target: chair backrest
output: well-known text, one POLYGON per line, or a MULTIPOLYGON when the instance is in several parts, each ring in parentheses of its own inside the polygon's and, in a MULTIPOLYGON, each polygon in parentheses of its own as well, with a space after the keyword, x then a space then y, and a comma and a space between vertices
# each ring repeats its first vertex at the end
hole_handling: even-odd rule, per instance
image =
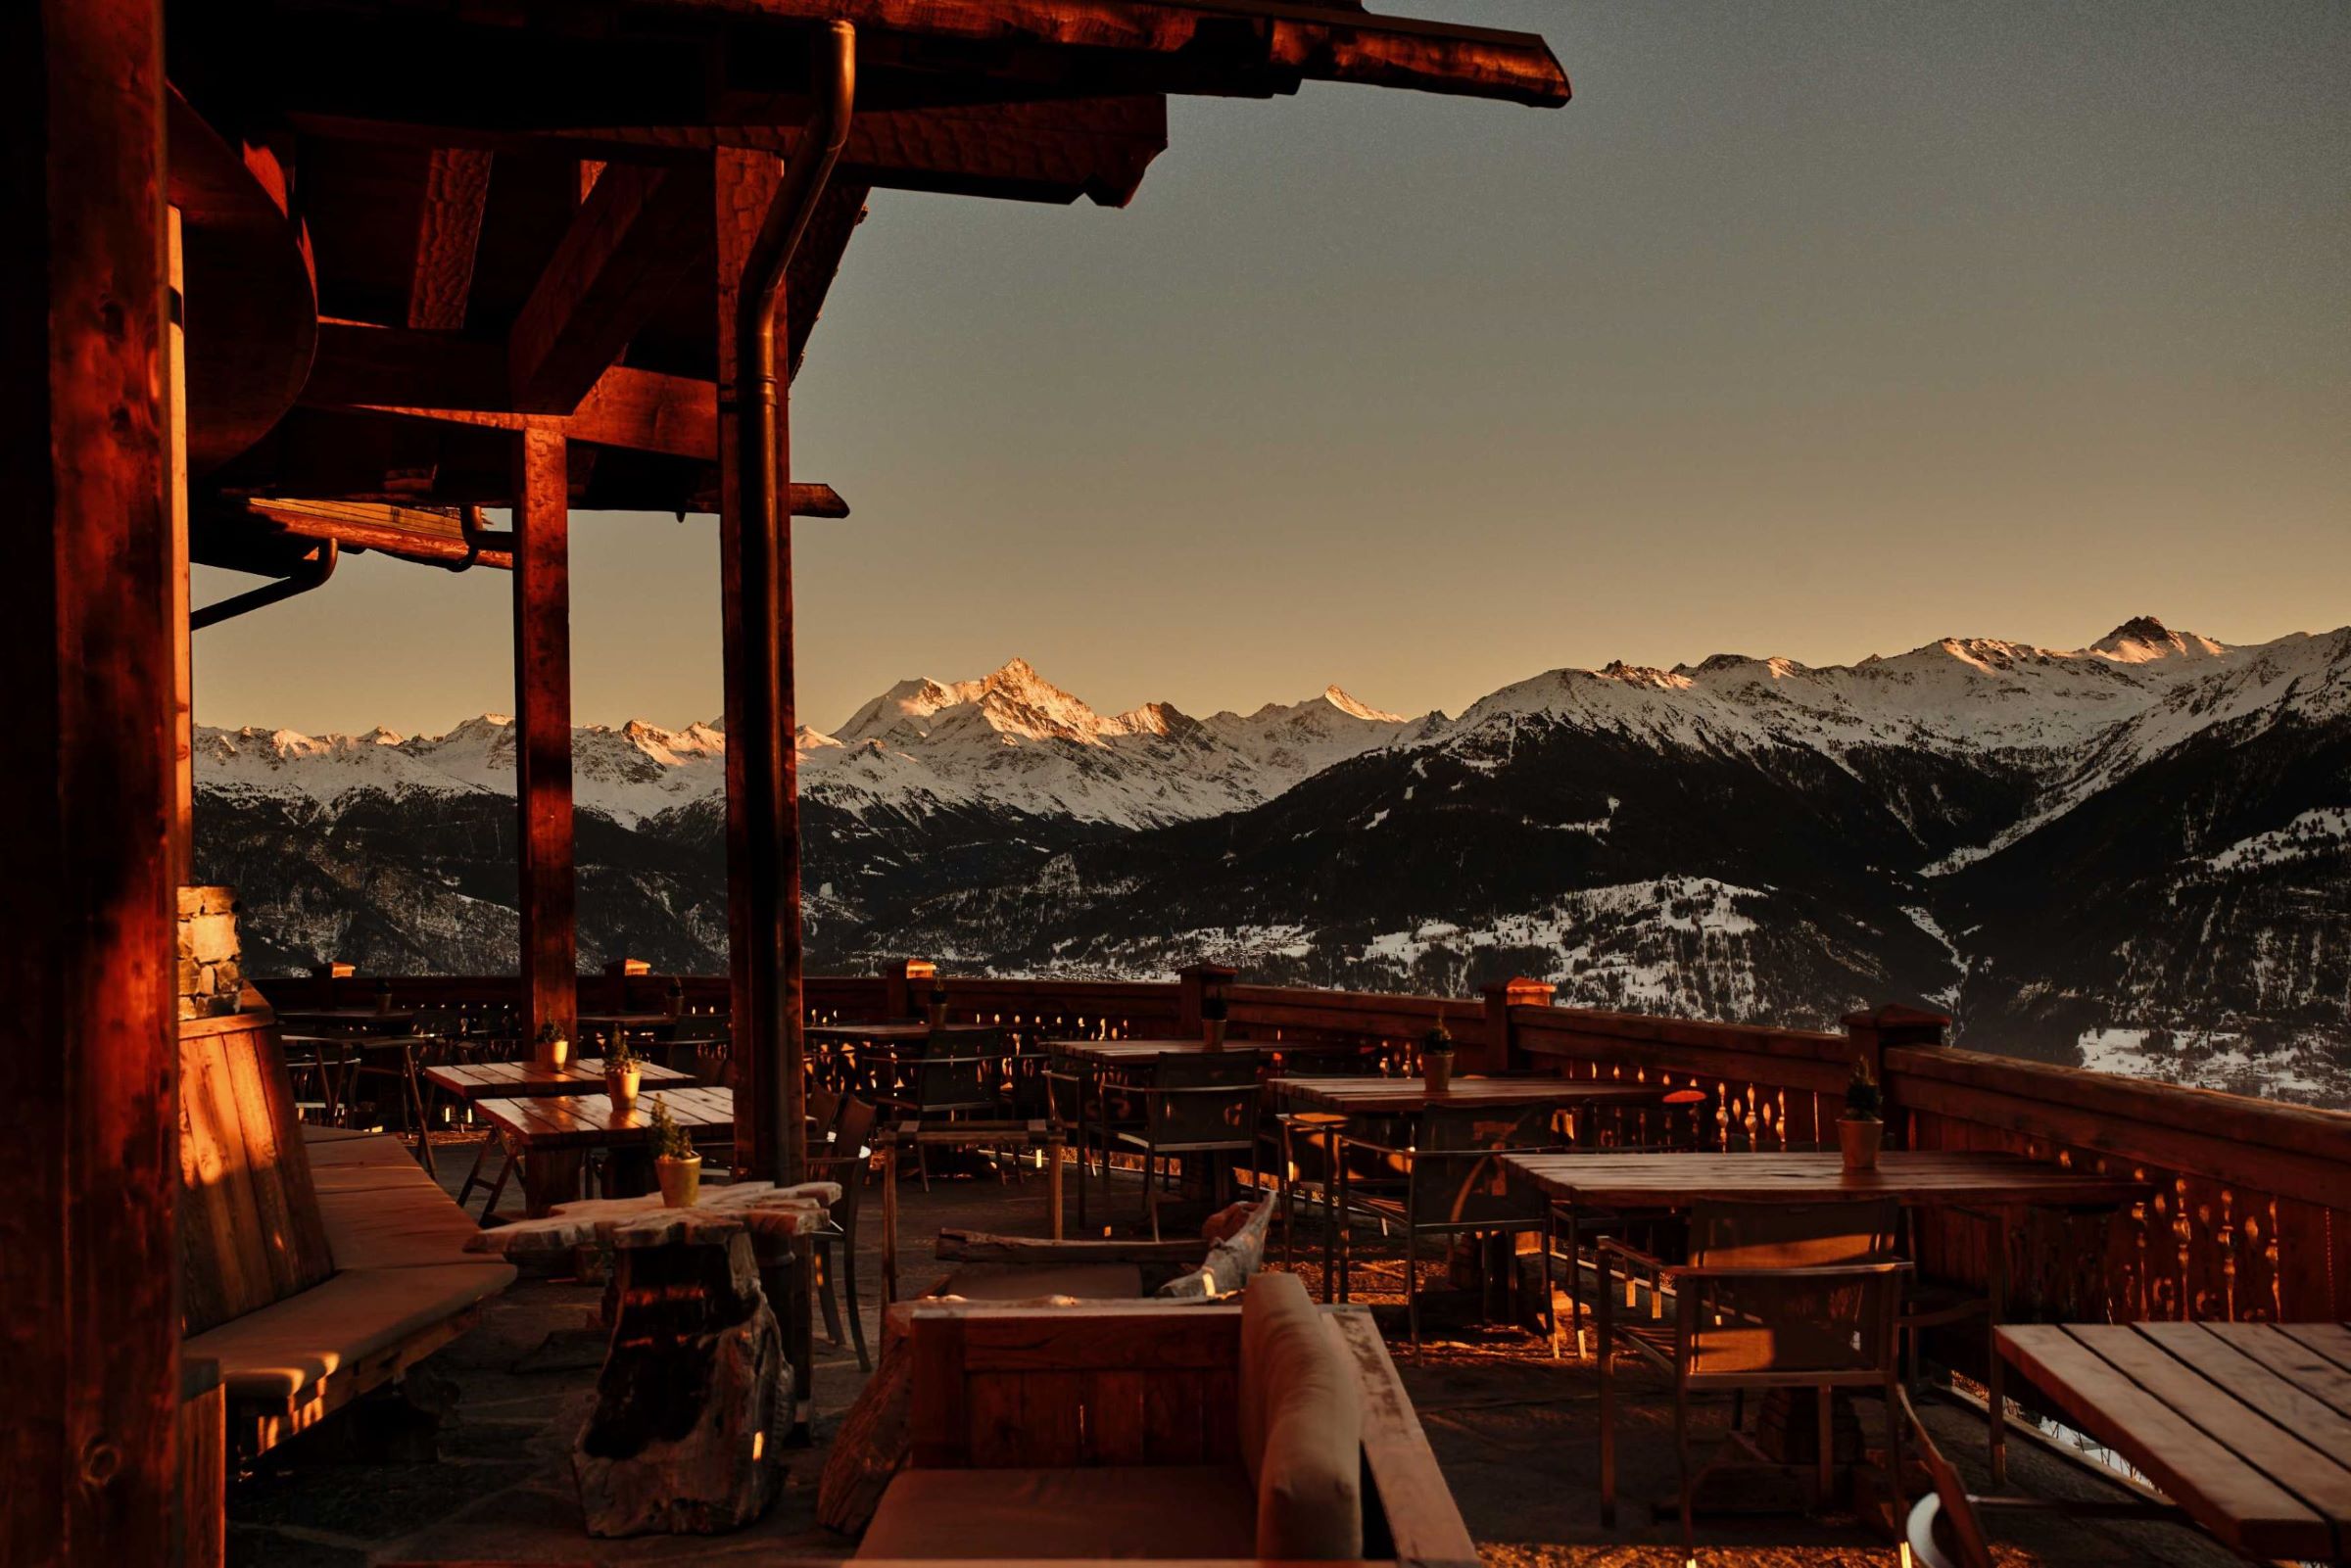
POLYGON ((826 1160, 827 1179, 839 1181, 843 1195, 834 1207, 835 1217, 847 1229, 860 1208, 870 1141, 880 1114, 874 1103, 852 1097, 842 1100, 839 1117, 834 1125, 832 1151, 826 1160))
POLYGON ((1542 1221, 1546 1200, 1537 1189, 1511 1176, 1502 1160, 1505 1151, 1553 1148, 1560 1141, 1552 1131, 1553 1108, 1541 1104, 1525 1106, 1428 1106, 1419 1116, 1415 1134, 1415 1153, 1409 1164, 1408 1214, 1415 1227, 1448 1226, 1468 1229, 1484 1224, 1528 1224, 1542 1221))
POLYGON ((919 1114, 935 1111, 971 1109, 992 1105, 995 1097, 986 1071, 991 1059, 1002 1052, 1000 1030, 935 1032, 927 1038, 914 1069, 914 1098, 919 1114))
POLYGON ((1900 1273, 1893 1246, 1899 1206, 1892 1200, 1869 1199, 1818 1204, 1705 1202, 1692 1208, 1689 1254, 1696 1271, 1682 1287, 1694 1325, 1689 1344, 1692 1374, 1822 1373, 1862 1376, 1893 1372, 1900 1273), (1705 1270, 1737 1270, 1732 1276, 1707 1277, 1705 1270))
POLYGON ((1146 1138, 1154 1147, 1184 1149, 1253 1148, 1260 1096, 1257 1052, 1227 1050, 1212 1053, 1163 1053, 1155 1059, 1151 1093, 1144 1097, 1146 1138))
POLYGON ((179 1107, 182 1184, 179 1219, 183 1335, 195 1335, 324 1282, 335 1270, 276 1027, 225 1019, 183 1025, 179 1043, 179 1107))

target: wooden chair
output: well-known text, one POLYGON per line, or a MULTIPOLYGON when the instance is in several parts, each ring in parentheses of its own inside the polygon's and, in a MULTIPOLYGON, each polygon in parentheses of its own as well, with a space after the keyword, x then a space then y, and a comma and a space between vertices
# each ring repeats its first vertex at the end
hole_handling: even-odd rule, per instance
POLYGON ((808 1180, 838 1182, 842 1196, 829 1209, 826 1226, 814 1239, 820 1304, 831 1342, 838 1348, 842 1340, 841 1303, 836 1293, 837 1264, 841 1296, 845 1296, 849 1334, 862 1371, 872 1370, 857 1290, 857 1250, 858 1220, 871 1151, 868 1141, 878 1118, 878 1109, 869 1102, 850 1098, 840 1100, 824 1144, 811 1140, 811 1149, 826 1148, 831 1152, 811 1155, 807 1162, 808 1180))
MULTIPOLYGON (((1417 1243, 1421 1236, 1511 1235, 1549 1230, 1549 1204, 1541 1192, 1511 1176, 1502 1160, 1506 1154, 1552 1150, 1559 1146, 1550 1106, 1488 1108, 1431 1105, 1418 1116, 1412 1143, 1400 1147, 1383 1145, 1362 1137, 1340 1134, 1340 1178, 1345 1204, 1396 1224, 1402 1232, 1411 1352, 1416 1360, 1421 1344, 1417 1243), (1402 1198, 1357 1197, 1345 1155, 1349 1148, 1365 1149, 1404 1171, 1402 1198)), ((1340 1300, 1348 1299, 1352 1237, 1341 1236, 1340 1300)), ((1545 1292, 1545 1333, 1556 1340, 1549 1292, 1545 1292)), ((1514 1300, 1517 1284, 1514 1267, 1508 1285, 1514 1300)))
MULTIPOLYGON (((989 1065, 1002 1051, 1000 1031, 960 1031, 956 1033, 935 1033, 925 1041, 920 1054, 880 1099, 880 1108, 891 1112, 896 1119, 922 1122, 927 1127, 963 1118, 991 1116, 998 1106, 989 1065)), ((926 1192, 929 1188, 927 1146, 917 1144, 917 1168, 926 1192)))
MULTIPOLYGON (((1828 1204, 1701 1203, 1691 1212, 1689 1263, 1670 1266, 1612 1238, 1598 1245, 1603 1270, 1599 1302, 1602 1520, 1612 1526, 1616 1507, 1614 1350, 1628 1349, 1673 1375, 1683 1550, 1694 1553, 1694 1497, 1700 1476, 1691 1467, 1688 1425, 1690 1395, 1710 1390, 1815 1389, 1819 1426, 1816 1505, 1834 1484, 1833 1399, 1839 1389, 1877 1388, 1893 1413, 1901 1391, 1897 1329, 1905 1265, 1893 1259, 1898 1206, 1890 1199, 1828 1204), (1643 1323, 1622 1322, 1611 1275, 1647 1272, 1655 1305, 1671 1293, 1671 1317, 1643 1323)), ((1890 1475, 1902 1474, 1901 1423, 1889 1419, 1890 1475)), ((1739 1405, 1734 1403, 1732 1442, 1747 1449, 1750 1464, 1772 1465, 1739 1431, 1739 1405)))
MULTIPOLYGON (((1255 1149, 1259 1099, 1258 1053, 1253 1050, 1226 1050, 1212 1054, 1164 1053, 1156 1058, 1151 1084, 1134 1092, 1142 1103, 1142 1125, 1115 1132, 1112 1145, 1142 1156, 1145 1214, 1154 1241, 1160 1239, 1158 1166, 1168 1157, 1248 1154, 1255 1149)), ((1216 1164, 1212 1203, 1224 1203, 1229 1164, 1216 1164)))

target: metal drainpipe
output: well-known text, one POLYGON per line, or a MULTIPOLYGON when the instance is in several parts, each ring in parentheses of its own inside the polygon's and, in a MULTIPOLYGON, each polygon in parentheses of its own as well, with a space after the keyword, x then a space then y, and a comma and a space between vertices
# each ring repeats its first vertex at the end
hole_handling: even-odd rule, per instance
POLYGON ((338 543, 332 540, 321 541, 311 558, 283 579, 193 610, 188 620, 193 632, 312 591, 326 583, 335 570, 339 553, 338 543))
MULTIPOLYGON (((741 422, 739 490, 746 540, 756 542, 744 554, 762 556, 755 597, 746 592, 745 622, 766 602, 781 611, 777 584, 783 551, 779 435, 779 378, 775 332, 787 270, 847 139, 855 90, 855 29, 849 23, 835 20, 817 38, 812 69, 812 107, 807 126, 745 260, 736 320, 736 388, 741 422)), ((804 1172, 804 1132, 800 1122, 801 1095, 795 1064, 783 1064, 774 1085, 776 1147, 770 1154, 777 1181, 796 1181, 804 1172)), ((758 722, 771 728, 779 720, 770 702, 758 722)), ((768 635, 780 635, 778 616, 770 614, 768 635)))

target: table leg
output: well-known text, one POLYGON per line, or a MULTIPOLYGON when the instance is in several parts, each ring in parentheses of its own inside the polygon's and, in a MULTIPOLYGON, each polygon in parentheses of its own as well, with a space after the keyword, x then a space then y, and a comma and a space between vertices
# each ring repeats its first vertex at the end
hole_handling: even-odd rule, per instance
POLYGON ((883 1156, 883 1284, 882 1303, 886 1309, 895 1302, 897 1290, 897 1231, 898 1227, 897 1173, 897 1146, 894 1139, 885 1145, 883 1156))
POLYGON ((558 1205, 578 1198, 584 1160, 583 1152, 576 1150, 526 1150, 523 1156, 523 1184, 527 1217, 543 1217, 558 1205))
POLYGON ((2006 1240, 2002 1227, 1995 1223, 1991 1228, 1988 1264, 1987 1393, 1990 1472, 1992 1486, 1997 1490, 2006 1486, 2006 1463, 2004 1363, 1997 1342, 1997 1329, 2004 1317, 2008 1271, 2006 1240))
POLYGON ((1056 1131, 1048 1137, 1046 1153, 1048 1164, 1048 1206, 1051 1240, 1058 1241, 1064 1240, 1063 1141, 1056 1131))

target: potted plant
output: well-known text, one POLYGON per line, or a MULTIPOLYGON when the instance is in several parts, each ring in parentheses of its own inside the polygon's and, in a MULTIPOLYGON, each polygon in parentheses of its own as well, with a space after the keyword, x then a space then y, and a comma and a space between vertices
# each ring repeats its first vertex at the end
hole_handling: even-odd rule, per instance
POLYGON ((567 1066, 571 1042, 551 1020, 540 1026, 534 1038, 534 1059, 538 1066, 558 1069, 567 1066))
POLYGON ((1212 1052, 1222 1050, 1225 1039, 1228 1016, 1228 1004, 1222 994, 1213 994, 1203 998, 1200 1009, 1205 1049, 1212 1052))
POLYGON ((664 1103, 656 1096, 653 1107, 653 1139, 655 1171, 665 1208, 691 1208, 697 1202, 702 1157, 696 1151, 688 1134, 670 1116, 664 1103))
POLYGON ((931 1028, 938 1028, 945 1025, 948 996, 943 985, 935 984, 928 993, 927 1020, 931 1028))
POLYGON ((625 1031, 615 1028, 603 1061, 603 1072, 606 1094, 617 1108, 633 1104, 640 1090, 642 1078, 642 1061, 634 1055, 625 1031))
POLYGON ((1449 1090, 1455 1059, 1455 1043, 1446 1024, 1444 1015, 1440 1012, 1437 1022, 1423 1036, 1420 1043, 1421 1066, 1426 1089, 1432 1095, 1443 1095, 1449 1090))
POLYGON ((1856 1059, 1845 1092, 1845 1114, 1838 1124, 1844 1167, 1849 1171, 1875 1169, 1883 1135, 1883 1090, 1864 1060, 1856 1059))
POLYGON ((379 1015, 388 1015, 392 1010, 393 991, 388 977, 380 977, 375 981, 374 994, 375 1011, 379 1015))
POLYGON ((668 983, 665 995, 664 1007, 666 1016, 673 1019, 683 1017, 685 1009, 685 995, 681 977, 673 976, 668 983))

